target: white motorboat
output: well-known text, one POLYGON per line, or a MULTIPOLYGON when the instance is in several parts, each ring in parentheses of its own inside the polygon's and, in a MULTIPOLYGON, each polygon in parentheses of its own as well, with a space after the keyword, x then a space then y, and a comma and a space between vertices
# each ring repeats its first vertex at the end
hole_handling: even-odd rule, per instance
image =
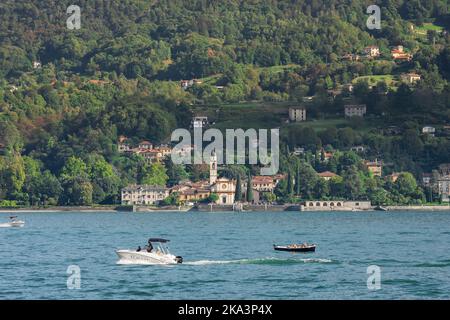
POLYGON ((25 224, 25 222, 17 219, 17 216, 12 216, 8 218, 10 218, 10 222, 0 224, 0 227, 4 228, 15 227, 23 227, 25 224))
POLYGON ((183 258, 180 256, 176 256, 170 253, 167 247, 169 240, 156 238, 152 238, 148 240, 148 245, 141 249, 140 247, 136 250, 117 250, 116 253, 119 257, 118 264, 145 264, 149 265, 158 264, 166 265, 175 264, 180 264, 183 262, 183 258), (155 247, 153 247, 152 243, 155 243, 155 247))

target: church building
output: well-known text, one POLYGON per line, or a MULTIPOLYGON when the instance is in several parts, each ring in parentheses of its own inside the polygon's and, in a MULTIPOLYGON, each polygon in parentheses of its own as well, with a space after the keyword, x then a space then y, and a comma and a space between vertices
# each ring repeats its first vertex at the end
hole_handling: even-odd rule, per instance
POLYGON ((216 204, 226 205, 230 205, 234 204, 235 195, 236 187, 236 182, 227 178, 223 177, 218 179, 217 166, 217 157, 215 153, 211 156, 210 165, 210 177, 209 184, 210 182, 211 193, 217 194, 219 198, 216 204))

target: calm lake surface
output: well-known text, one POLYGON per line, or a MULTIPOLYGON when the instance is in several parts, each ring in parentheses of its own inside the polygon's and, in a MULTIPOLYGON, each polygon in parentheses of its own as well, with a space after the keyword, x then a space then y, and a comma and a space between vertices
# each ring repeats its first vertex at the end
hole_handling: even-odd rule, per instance
MULTIPOLYGON (((345 213, 294 212, 290 213, 22 213, 19 217, 27 222, 24 228, 0 228, 0 299, 431 299, 450 299, 450 212, 353 212, 345 213), (144 245, 149 237, 165 237, 171 240, 170 247, 172 253, 183 256, 186 264, 173 266, 143 266, 117 265, 116 249, 133 249, 144 245), (319 244, 315 254, 293 254, 273 251, 272 244, 285 244, 306 241, 319 244), (367 268, 370 264, 381 267, 381 289, 374 291, 367 288, 367 268), (81 289, 72 291, 67 288, 67 268, 71 265, 78 265, 81 271, 81 289)), ((0 221, 5 222, 9 214, 0 212, 0 221)))

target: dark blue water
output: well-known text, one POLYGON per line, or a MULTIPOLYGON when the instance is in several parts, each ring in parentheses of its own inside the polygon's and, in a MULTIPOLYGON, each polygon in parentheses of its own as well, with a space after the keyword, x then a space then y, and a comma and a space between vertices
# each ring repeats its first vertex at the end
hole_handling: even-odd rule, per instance
MULTIPOLYGON (((298 213, 160 213, 141 214, 123 213, 43 213, 21 214, 21 218, 27 222, 22 229, 0 228, 0 299, 416 299, 450 299, 450 212, 442 213, 419 212, 373 213, 298 213), (140 266, 118 265, 114 250, 142 246, 149 237, 166 237, 172 240, 170 248, 173 253, 184 257, 186 264, 173 266, 140 266), (272 243, 283 244, 305 241, 318 243, 317 252, 312 254, 292 254, 272 251, 272 243), (367 268, 370 264, 381 267, 381 290, 369 290, 367 286, 367 268), (81 289, 72 291, 67 288, 67 269, 69 265, 79 265, 81 272, 81 289)), ((0 214, 0 221, 6 221, 7 214, 0 214)))

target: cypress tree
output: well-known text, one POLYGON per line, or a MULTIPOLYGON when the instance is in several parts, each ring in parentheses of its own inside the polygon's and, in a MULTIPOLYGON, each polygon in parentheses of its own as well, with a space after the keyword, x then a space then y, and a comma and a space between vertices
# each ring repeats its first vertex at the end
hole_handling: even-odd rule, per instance
POLYGON ((247 186, 246 199, 249 203, 253 201, 253 195, 252 180, 250 172, 248 176, 247 186))
POLYGON ((301 167, 297 166, 296 178, 295 193, 295 194, 299 196, 301 192, 300 175, 300 168, 301 167))
POLYGON ((239 174, 237 177, 237 178, 235 194, 235 202, 239 202, 242 201, 242 195, 241 178, 239 174))
POLYGON ((294 188, 293 181, 291 173, 291 171, 289 171, 288 174, 288 180, 287 189, 288 195, 292 195, 294 192, 294 188))

